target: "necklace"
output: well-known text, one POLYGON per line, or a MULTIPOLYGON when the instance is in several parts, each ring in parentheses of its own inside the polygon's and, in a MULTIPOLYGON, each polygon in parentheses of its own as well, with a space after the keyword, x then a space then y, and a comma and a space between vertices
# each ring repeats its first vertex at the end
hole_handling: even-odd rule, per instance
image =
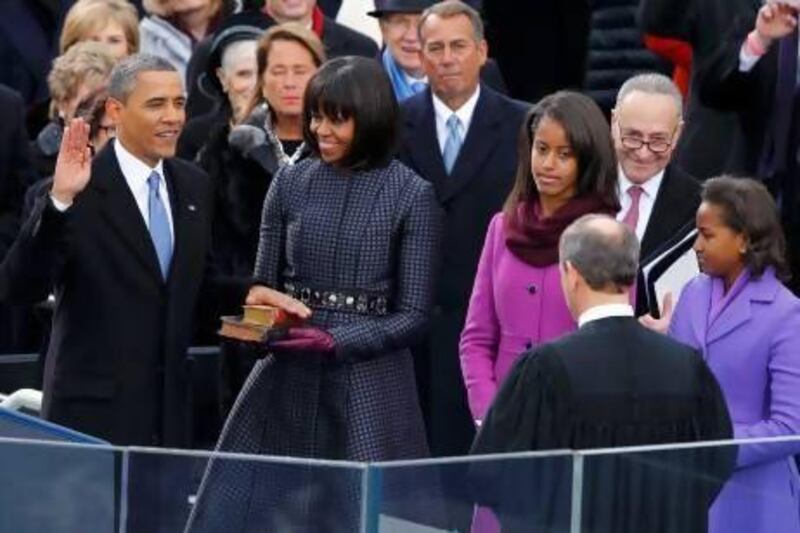
POLYGON ((305 141, 300 144, 291 156, 287 155, 284 150, 283 145, 274 133, 273 124, 273 119, 271 111, 266 103, 263 103, 265 114, 264 128, 269 141, 273 148, 274 153, 281 167, 285 165, 292 166, 300 159, 305 149, 305 141))

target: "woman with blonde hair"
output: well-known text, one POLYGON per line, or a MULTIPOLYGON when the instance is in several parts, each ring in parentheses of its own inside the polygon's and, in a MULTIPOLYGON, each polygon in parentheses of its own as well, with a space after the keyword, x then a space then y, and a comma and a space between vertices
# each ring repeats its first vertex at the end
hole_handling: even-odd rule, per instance
POLYGON ((96 41, 106 45, 110 54, 117 60, 121 59, 138 52, 139 48, 139 42, 138 15, 134 6, 126 0, 79 0, 68 11, 65 19, 60 39, 60 53, 63 54, 75 44, 86 41, 96 41))
POLYGON ((116 61, 106 45, 97 42, 88 41, 78 43, 71 47, 63 54, 55 59, 48 77, 48 85, 51 97, 50 123, 43 128, 31 145, 32 158, 39 177, 45 178, 52 175, 63 132, 64 124, 74 117, 77 108, 99 89, 106 85, 116 61))

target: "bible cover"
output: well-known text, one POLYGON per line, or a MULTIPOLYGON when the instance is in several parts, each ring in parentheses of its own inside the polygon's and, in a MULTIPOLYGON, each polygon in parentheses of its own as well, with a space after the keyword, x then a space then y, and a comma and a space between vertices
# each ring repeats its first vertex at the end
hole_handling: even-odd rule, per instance
POLYGON ((221 317, 222 324, 218 334, 225 338, 247 342, 262 343, 279 338, 285 334, 287 328, 300 324, 301 321, 282 310, 272 306, 256 305, 244 305, 243 310, 244 315, 236 316, 225 316, 221 317))

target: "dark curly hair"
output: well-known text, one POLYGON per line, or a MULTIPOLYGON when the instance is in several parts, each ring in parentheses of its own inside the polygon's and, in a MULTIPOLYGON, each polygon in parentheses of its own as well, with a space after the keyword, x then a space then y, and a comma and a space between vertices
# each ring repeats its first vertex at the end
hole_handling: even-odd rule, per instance
POLYGON ((754 277, 759 278, 767 268, 772 267, 777 277, 783 281, 790 279, 790 273, 786 259, 786 244, 775 201, 762 183, 750 178, 736 178, 729 176, 711 178, 705 182, 702 192, 702 201, 721 209, 724 224, 732 230, 744 236, 748 244, 745 256, 745 263, 754 277))

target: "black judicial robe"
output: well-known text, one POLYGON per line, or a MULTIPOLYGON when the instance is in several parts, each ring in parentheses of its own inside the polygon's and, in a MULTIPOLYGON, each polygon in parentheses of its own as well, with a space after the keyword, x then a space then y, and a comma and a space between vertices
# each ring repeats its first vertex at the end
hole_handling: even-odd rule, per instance
MULTIPOLYGON (((515 365, 499 392, 472 447, 471 454, 567 449, 573 450, 728 439, 732 437, 732 427, 722 392, 707 366, 693 349, 643 327, 632 317, 611 317, 590 322, 572 334, 528 352, 515 365)), ((582 531, 603 532, 706 532, 707 511, 734 466, 734 447, 584 456, 582 531)), ((477 502, 493 508, 505 531, 569 531, 572 461, 567 458, 477 463, 472 468, 472 486, 477 502)))

